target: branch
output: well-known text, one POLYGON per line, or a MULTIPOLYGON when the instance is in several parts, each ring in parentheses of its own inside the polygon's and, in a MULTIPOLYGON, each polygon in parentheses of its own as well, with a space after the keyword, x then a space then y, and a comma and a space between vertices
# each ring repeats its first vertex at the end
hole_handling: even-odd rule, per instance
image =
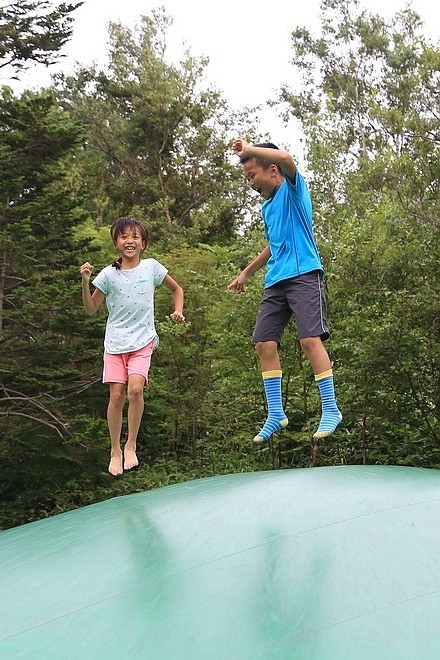
MULTIPOLYGON (((29 414, 16 411, 8 411, 0 414, 0 418, 4 417, 3 418, 11 416, 20 416, 25 417, 34 421, 38 423, 49 427, 56 431, 56 432, 62 439, 64 436, 60 429, 54 424, 46 420, 42 419, 38 417, 35 417, 29 414)), ((69 434, 65 425, 60 422, 61 426, 66 432, 66 434, 69 434)))
POLYGON ((11 390, 7 390, 5 386, 1 383, 1 389, 4 393, 4 397, 0 399, 0 403, 15 404, 19 406, 25 403, 28 408, 29 404, 54 421, 49 421, 43 417, 31 415, 31 414, 12 409, 5 412, 0 413, 0 417, 8 417, 9 415, 22 416, 34 420, 55 430, 63 438, 63 430, 65 435, 70 435, 67 425, 56 415, 51 412, 44 404, 36 400, 43 395, 36 397, 30 397, 18 392, 11 390))

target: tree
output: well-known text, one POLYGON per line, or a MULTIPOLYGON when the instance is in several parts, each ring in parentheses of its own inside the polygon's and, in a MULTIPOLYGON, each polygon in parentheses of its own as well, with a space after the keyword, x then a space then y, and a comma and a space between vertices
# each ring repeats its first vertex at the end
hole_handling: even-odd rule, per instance
MULTIPOLYGON (((197 88, 203 66, 188 56, 180 68, 165 63, 155 22, 146 19, 142 26, 140 43, 115 26, 116 51, 112 54, 109 72, 82 71, 51 90, 36 94, 27 92, 19 100, 5 87, 0 105, 0 197, 3 201, 0 217, 1 240, 5 247, 2 278, 3 314, 0 419, 4 433, 0 451, 5 468, 0 488, 8 512, 25 509, 26 520, 85 503, 134 487, 136 477, 120 486, 106 484, 107 431, 106 420, 107 391, 100 385, 104 315, 86 318, 81 307, 78 267, 83 260, 91 258, 97 271, 113 258, 108 228, 115 216, 130 213, 147 219, 155 230, 154 252, 188 286, 187 305, 192 321, 175 334, 165 320, 168 301, 158 301, 158 326, 164 340, 155 359, 156 373, 143 425, 146 435, 154 435, 144 446, 155 465, 163 456, 167 466, 156 478, 147 460, 139 489, 152 481, 161 485, 173 479, 172 461, 181 461, 174 476, 191 474, 199 454, 200 438, 212 421, 202 419, 200 408, 209 395, 212 354, 216 340, 216 329, 210 327, 210 301, 215 298, 217 278, 209 278, 208 268, 214 268, 215 253, 200 240, 231 243, 243 193, 234 197, 234 187, 241 178, 239 170, 227 161, 226 110, 218 94, 197 88), (26 492, 26 504, 22 508, 20 492, 26 492), (23 244, 23 253, 14 248, 23 244)), ((13 522, 24 522, 18 512, 13 522)))
POLYGON ((72 14, 83 2, 71 4, 63 2, 53 9, 53 3, 48 0, 41 0, 37 2, 29 0, 2 0, 0 7, 0 68, 12 65, 15 69, 14 79, 18 77, 19 72, 28 67, 31 62, 43 64, 47 66, 55 62, 60 50, 69 39, 72 32, 74 19, 72 14))
POLYGON ((219 93, 201 85, 207 60, 186 54, 178 66, 166 61, 166 38, 170 20, 161 10, 149 17, 143 17, 136 34, 118 24, 112 24, 110 28, 111 47, 107 71, 81 70, 73 77, 57 76, 60 102, 88 128, 87 147, 75 162, 82 170, 79 178, 83 183, 78 192, 99 224, 105 224, 118 215, 129 213, 141 215, 153 227, 155 239, 170 240, 173 236, 179 243, 183 234, 194 242, 230 241, 235 232, 237 204, 233 195, 240 177, 227 158, 227 150, 230 143, 230 128, 234 121, 219 93))
POLYGON ((345 460, 374 460, 438 466, 439 414, 439 251, 438 235, 440 162, 439 154, 440 124, 440 51, 422 38, 420 18, 408 8, 397 14, 391 22, 359 10, 356 0, 323 0, 321 36, 315 38, 305 29, 296 30, 292 36, 295 65, 303 76, 303 87, 300 93, 284 88, 280 94, 287 114, 301 120, 307 141, 317 228, 327 273, 331 319, 335 337, 333 352, 338 365, 338 382, 349 430, 342 452, 345 460))
POLYGON ((75 359, 79 352, 74 340, 83 321, 77 296, 77 267, 76 254, 82 243, 75 238, 74 228, 84 217, 70 191, 63 161, 65 154, 81 140, 81 127, 59 108, 51 94, 26 93, 19 99, 13 96, 10 90, 4 88, 0 103, 0 243, 2 247, 1 316, 0 420, 2 428, 0 452, 5 469, 1 485, 2 497, 7 498, 26 487, 31 490, 44 478, 52 485, 68 465, 78 464, 75 455, 79 444, 68 447, 72 437, 71 419, 66 413, 69 409, 69 396, 81 390, 83 376, 75 359), (58 461, 58 472, 54 467, 58 461))

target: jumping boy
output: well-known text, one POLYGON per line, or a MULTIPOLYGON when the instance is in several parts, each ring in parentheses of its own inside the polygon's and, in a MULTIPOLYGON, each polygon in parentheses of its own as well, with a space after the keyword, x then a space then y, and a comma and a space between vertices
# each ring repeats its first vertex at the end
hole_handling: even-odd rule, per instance
POLYGON ((262 213, 268 245, 227 287, 230 292, 241 293, 248 278, 263 266, 267 267, 264 293, 259 309, 252 339, 259 356, 268 409, 268 416, 262 428, 254 438, 255 442, 267 441, 273 433, 287 426, 288 422, 282 403, 282 374, 278 350, 285 328, 293 313, 301 347, 310 361, 321 397, 322 414, 319 426, 313 437, 317 439, 326 437, 333 433, 343 418, 336 403, 331 362, 323 343, 330 335, 326 318, 326 306, 323 283, 323 268, 312 230, 312 208, 309 190, 305 181, 298 171, 290 154, 271 143, 249 145, 244 139, 236 139, 231 148, 239 158, 250 186, 263 197, 262 213))

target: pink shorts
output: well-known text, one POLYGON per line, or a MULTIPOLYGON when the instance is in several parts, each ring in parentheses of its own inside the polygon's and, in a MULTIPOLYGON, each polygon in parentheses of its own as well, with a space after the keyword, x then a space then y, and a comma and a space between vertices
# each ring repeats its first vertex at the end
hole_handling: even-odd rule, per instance
POLYGON ((103 383, 126 383, 130 375, 135 374, 144 376, 146 386, 148 382, 148 375, 151 362, 151 358, 153 351, 153 341, 144 347, 135 351, 119 354, 111 354, 105 351, 104 354, 103 383))

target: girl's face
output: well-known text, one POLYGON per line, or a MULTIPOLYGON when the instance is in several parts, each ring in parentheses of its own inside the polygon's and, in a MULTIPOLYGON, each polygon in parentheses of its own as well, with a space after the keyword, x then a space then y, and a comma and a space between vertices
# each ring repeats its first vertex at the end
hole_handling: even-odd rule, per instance
POLYGON ((141 255, 146 247, 146 242, 142 239, 140 231, 135 227, 132 228, 126 227, 123 232, 118 234, 114 244, 117 251, 121 255, 123 264, 125 262, 132 266, 137 265, 140 260, 141 255))

